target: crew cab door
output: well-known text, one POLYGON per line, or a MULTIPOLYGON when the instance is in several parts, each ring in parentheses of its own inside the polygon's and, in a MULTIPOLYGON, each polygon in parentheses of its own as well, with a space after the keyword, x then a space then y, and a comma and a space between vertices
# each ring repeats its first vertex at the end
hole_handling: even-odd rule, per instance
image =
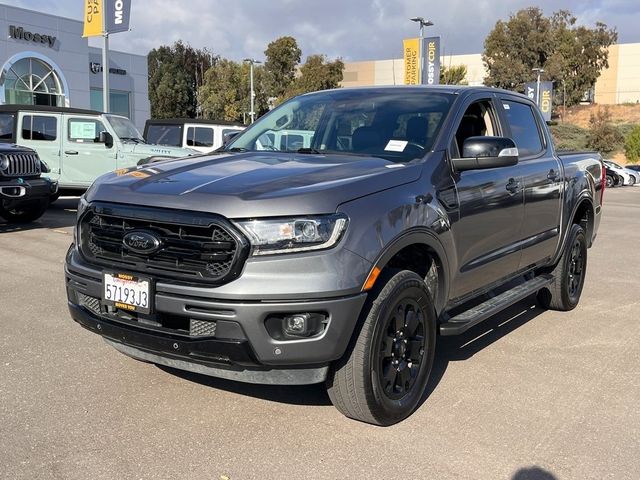
POLYGON ((508 135, 515 143, 519 152, 519 162, 518 167, 524 183, 524 222, 522 228, 522 255, 519 268, 523 269, 546 263, 555 254, 559 240, 562 205, 563 177, 563 166, 558 158, 554 155, 552 146, 546 141, 541 118, 534 106, 519 98, 501 94, 500 99, 505 116, 508 135))
POLYGON ((51 172, 45 175, 53 179, 59 179, 61 171, 61 148, 62 140, 60 120, 61 118, 60 114, 52 113, 45 113, 24 111, 19 113, 17 128, 17 139, 16 143, 33 149, 37 152, 40 158, 50 167, 51 172))
MULTIPOLYGON (((457 258, 457 269, 452 285, 452 298, 458 298, 512 275, 516 272, 520 261, 520 240, 524 213, 522 179, 519 165, 470 170, 452 173, 457 194, 459 213, 458 219, 451 224, 457 258)), ((459 116, 450 145, 450 158, 460 158, 464 140, 470 137, 485 136, 505 136, 494 96, 486 97, 474 97, 459 116)))
POLYGON ((81 115, 66 114, 63 116, 64 128, 63 151, 63 184, 71 186, 89 186, 98 176, 116 169, 116 154, 117 150, 115 147, 109 148, 100 140, 100 132, 108 130, 100 119, 96 117, 81 115))

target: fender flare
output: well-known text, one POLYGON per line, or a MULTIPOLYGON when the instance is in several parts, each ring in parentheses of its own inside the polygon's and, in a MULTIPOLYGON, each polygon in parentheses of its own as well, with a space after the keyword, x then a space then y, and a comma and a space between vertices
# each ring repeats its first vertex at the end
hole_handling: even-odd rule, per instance
POLYGON ((388 243, 373 263, 371 269, 378 268, 382 271, 394 256, 404 248, 414 244, 424 245, 434 251, 437 257, 436 261, 438 270, 438 283, 437 298, 433 299, 436 312, 439 315, 444 308, 447 302, 451 276, 448 256, 444 247, 436 235, 431 231, 425 228, 417 227, 403 232, 388 243))

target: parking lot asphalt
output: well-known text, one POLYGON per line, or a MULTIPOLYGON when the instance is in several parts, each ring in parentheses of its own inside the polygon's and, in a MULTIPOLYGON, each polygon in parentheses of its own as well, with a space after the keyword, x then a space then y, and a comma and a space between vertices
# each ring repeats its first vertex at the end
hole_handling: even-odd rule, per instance
POLYGON ((322 387, 278 387, 241 384, 186 373, 139 362, 122 355, 71 320, 67 310, 63 278, 63 258, 72 238, 76 199, 63 197, 37 223, 24 227, 0 225, 0 479, 278 479, 353 478, 558 480, 563 479, 640 479, 640 261, 640 187, 606 190, 604 214, 596 243, 589 251, 587 280, 579 307, 568 313, 542 311, 530 297, 460 337, 441 338, 437 348, 435 369, 425 400, 416 413, 396 427, 379 428, 349 420, 332 407, 322 387))

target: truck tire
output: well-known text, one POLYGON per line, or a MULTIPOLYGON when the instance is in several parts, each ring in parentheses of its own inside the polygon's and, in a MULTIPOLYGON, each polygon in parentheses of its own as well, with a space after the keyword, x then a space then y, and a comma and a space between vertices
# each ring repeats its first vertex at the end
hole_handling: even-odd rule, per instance
POLYGON ((10 223, 21 224, 32 222, 41 217, 49 206, 49 199, 45 198, 37 201, 36 203, 31 203, 26 206, 17 208, 7 209, 0 205, 0 216, 10 223))
POLYGON ((362 327, 353 340, 343 358, 333 364, 327 380, 327 391, 334 406, 346 416, 367 423, 384 426, 394 424, 409 416, 417 407, 425 391, 434 360, 436 337, 436 317, 430 295, 422 278, 416 273, 406 270, 393 270, 384 278, 378 278, 378 288, 371 292, 361 315, 362 327))
POLYGON ((579 302, 584 283, 587 265, 587 243, 585 233, 582 227, 574 223, 571 227, 565 249, 559 262, 553 271, 553 282, 547 287, 539 291, 537 297, 539 303, 543 308, 561 311, 568 311, 574 309, 579 302))

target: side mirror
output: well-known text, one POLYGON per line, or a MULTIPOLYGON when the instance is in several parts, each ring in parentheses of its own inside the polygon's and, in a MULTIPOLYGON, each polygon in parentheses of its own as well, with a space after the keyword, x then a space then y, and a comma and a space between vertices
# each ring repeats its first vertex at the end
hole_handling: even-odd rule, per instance
POLYGON ((114 144, 113 137, 111 134, 105 131, 101 131, 99 134, 99 141, 100 143, 104 143, 106 148, 112 148, 114 144))
POLYGON ((518 150, 512 139, 501 137, 481 136, 483 137, 471 137, 466 139, 463 144, 462 158, 452 159, 453 166, 458 171, 495 168, 500 167, 512 166, 518 164, 518 150))
POLYGON ((225 146, 228 144, 237 136, 243 131, 239 130, 237 131, 229 132, 223 135, 223 146, 225 146))

